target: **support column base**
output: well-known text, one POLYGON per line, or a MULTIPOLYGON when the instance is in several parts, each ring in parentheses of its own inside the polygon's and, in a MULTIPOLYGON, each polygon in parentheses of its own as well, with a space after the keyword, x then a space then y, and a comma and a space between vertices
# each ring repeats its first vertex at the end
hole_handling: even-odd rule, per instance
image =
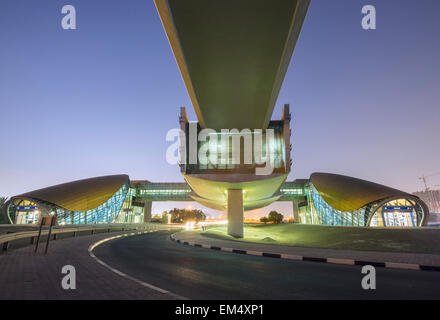
POLYGON ((230 236, 237 238, 243 238, 244 233, 243 228, 244 213, 243 206, 243 194, 241 189, 228 189, 228 204, 227 208, 228 214, 228 224, 227 231, 230 236))

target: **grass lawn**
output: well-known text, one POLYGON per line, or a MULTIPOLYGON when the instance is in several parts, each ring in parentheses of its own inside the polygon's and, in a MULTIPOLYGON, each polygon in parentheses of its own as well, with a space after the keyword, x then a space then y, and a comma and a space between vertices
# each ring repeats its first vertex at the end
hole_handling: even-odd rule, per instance
POLYGON ((348 227, 337 227, 295 224, 283 224, 279 225, 245 225, 244 232, 245 237, 242 239, 236 239, 226 234, 226 226, 220 226, 212 227, 200 234, 206 237, 239 241, 292 246, 329 248, 359 250, 374 251, 384 251, 440 254, 440 228, 414 228, 410 229, 396 228, 370 228, 348 227))

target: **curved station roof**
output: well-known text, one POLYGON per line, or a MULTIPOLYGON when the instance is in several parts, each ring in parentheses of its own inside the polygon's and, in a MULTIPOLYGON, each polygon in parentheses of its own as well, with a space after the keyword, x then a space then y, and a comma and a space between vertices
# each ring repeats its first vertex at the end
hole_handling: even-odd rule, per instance
POLYGON ((47 202, 71 211, 80 212, 84 212, 98 207, 108 200, 125 184, 129 182, 129 178, 128 175, 111 175, 109 176, 97 177, 70 182, 49 187, 37 190, 12 197, 11 201, 22 199, 29 199, 47 202))
POLYGON ((194 108, 201 126, 217 130, 234 128, 265 129, 268 125, 283 81, 311 0, 226 0, 218 1, 196 0, 155 0, 156 5, 194 108))
POLYGON ((389 198, 400 196, 405 197, 415 197, 407 193, 382 185, 368 181, 342 175, 326 173, 313 173, 309 179, 326 203, 335 209, 344 212, 348 212, 356 210, 372 202, 383 200, 389 198))

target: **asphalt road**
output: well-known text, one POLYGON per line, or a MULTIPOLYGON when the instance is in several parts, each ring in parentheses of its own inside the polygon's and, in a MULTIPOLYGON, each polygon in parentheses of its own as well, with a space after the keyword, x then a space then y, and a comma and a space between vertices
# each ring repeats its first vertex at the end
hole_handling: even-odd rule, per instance
POLYGON ((96 256, 111 266, 133 277, 190 299, 434 299, 440 299, 440 272, 399 270, 393 269, 377 268, 377 290, 362 290, 361 283, 363 275, 360 266, 348 266, 309 262, 293 261, 236 254, 186 246, 171 241, 168 236, 175 231, 161 231, 144 235, 128 237, 108 242, 96 248, 94 252, 96 256))

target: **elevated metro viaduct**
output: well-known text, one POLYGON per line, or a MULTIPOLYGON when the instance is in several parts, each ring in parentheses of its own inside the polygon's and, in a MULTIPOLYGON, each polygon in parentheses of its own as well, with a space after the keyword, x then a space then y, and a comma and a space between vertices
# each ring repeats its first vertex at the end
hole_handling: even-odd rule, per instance
POLYGON ((290 122, 291 118, 289 105, 285 105, 281 120, 272 120, 272 114, 310 4, 310 0, 183 0, 155 0, 158 12, 197 117, 197 123, 189 122, 185 108, 181 108, 179 122, 186 141, 181 141, 181 172, 192 191, 189 197, 205 206, 217 210, 226 210, 228 217, 228 234, 238 238, 243 236, 244 211, 263 207, 281 199, 280 188, 286 180, 291 168, 290 122), (260 155, 265 154, 266 160, 244 148, 238 151, 241 161, 223 155, 222 151, 231 151, 230 143, 224 140, 212 147, 212 141, 221 139, 225 131, 237 130, 233 135, 255 146, 258 135, 263 135, 260 155), (200 150, 205 150, 208 145, 210 157, 206 163, 197 158, 200 150), (200 142, 200 134, 210 129, 209 140, 200 142), (260 174, 267 164, 272 168, 267 173, 260 174), (222 155, 222 160, 211 155, 218 152, 222 155), (196 141, 195 153, 192 147, 196 141))

